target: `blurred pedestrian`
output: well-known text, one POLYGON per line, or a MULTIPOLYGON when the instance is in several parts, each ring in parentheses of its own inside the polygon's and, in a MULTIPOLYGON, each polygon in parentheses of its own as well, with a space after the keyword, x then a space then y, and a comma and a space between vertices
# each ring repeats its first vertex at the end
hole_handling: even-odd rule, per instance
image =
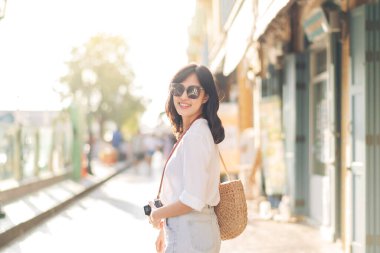
POLYGON ((123 141, 123 137, 121 132, 118 126, 117 129, 113 132, 112 139, 112 146, 116 149, 118 150, 120 146, 123 141))
POLYGON ((119 128, 118 126, 117 129, 113 132, 112 141, 112 145, 117 152, 118 160, 119 161, 125 160, 125 152, 123 149, 123 145, 124 139, 122 133, 119 128))
POLYGON ((163 155, 165 159, 168 158, 169 155, 172 148, 176 141, 175 136, 172 134, 165 134, 165 136, 163 138, 163 145, 162 149, 163 155))
POLYGON ((133 136, 131 141, 131 145, 133 156, 133 163, 135 166, 144 159, 145 150, 144 145, 144 139, 143 135, 139 132, 137 134, 133 136))
POLYGON ((152 159, 153 155, 156 151, 158 147, 159 144, 157 138, 152 134, 147 134, 144 139, 144 146, 145 152, 144 157, 149 167, 149 171, 151 174, 152 159))
POLYGON ((159 195, 164 207, 156 208, 151 201, 150 205, 152 209, 150 217, 150 221, 153 226, 161 230, 156 242, 156 248, 158 252, 199 252, 210 253, 219 252, 221 243, 219 227, 214 210, 220 199, 219 191, 220 171, 219 157, 217 144, 224 140, 224 130, 217 114, 219 106, 219 100, 213 76, 206 67, 194 64, 190 64, 179 71, 172 80, 166 106, 166 112, 171 122, 174 133, 177 137, 177 142, 171 155, 168 160, 163 175, 162 191, 159 195))

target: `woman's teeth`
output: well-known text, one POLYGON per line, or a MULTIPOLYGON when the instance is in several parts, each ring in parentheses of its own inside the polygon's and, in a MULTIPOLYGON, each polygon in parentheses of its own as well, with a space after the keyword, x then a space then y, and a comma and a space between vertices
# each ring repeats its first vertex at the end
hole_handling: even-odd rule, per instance
POLYGON ((191 105, 190 104, 180 103, 178 104, 182 107, 190 107, 191 105))

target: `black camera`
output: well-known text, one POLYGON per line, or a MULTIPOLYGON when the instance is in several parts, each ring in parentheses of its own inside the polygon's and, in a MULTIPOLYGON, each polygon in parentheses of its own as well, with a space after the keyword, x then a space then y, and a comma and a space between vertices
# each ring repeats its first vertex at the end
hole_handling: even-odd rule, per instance
MULTIPOLYGON (((145 215, 149 216, 151 213, 151 209, 150 205, 145 205, 144 207, 144 211, 145 215)), ((159 199, 155 199, 157 200, 154 200, 154 206, 158 208, 163 206, 163 205, 159 199)))

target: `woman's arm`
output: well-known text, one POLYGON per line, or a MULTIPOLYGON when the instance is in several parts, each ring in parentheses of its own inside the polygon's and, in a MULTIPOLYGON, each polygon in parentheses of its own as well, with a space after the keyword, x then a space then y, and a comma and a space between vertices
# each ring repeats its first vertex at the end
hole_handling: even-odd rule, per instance
POLYGON ((179 201, 173 203, 172 204, 166 205, 160 208, 152 208, 151 217, 151 222, 155 227, 155 224, 159 224, 159 222, 163 219, 182 215, 191 212, 193 209, 179 201))

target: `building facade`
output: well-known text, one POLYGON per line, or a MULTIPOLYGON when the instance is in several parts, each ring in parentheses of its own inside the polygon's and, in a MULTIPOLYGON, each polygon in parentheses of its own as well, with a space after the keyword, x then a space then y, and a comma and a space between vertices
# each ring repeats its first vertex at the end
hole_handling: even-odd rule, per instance
MULTIPOLYGON (((223 104, 235 104, 237 109, 236 136, 239 142, 243 142, 243 131, 252 128, 257 134, 252 140, 262 155, 261 182, 264 194, 271 198, 272 206, 276 207, 276 197, 289 196, 293 215, 305 217, 310 223, 318 227, 326 241, 340 241, 345 252, 380 252, 380 162, 380 107, 379 103, 380 89, 380 1, 336 1, 315 0, 303 1, 282 0, 270 1, 248 0, 198 0, 196 14, 189 31, 191 38, 188 54, 190 60, 200 62, 210 67, 224 95, 223 104)), ((248 168, 253 170, 254 166, 244 166, 240 156, 238 169, 248 168)), ((251 174, 243 172, 243 177, 251 174)))

